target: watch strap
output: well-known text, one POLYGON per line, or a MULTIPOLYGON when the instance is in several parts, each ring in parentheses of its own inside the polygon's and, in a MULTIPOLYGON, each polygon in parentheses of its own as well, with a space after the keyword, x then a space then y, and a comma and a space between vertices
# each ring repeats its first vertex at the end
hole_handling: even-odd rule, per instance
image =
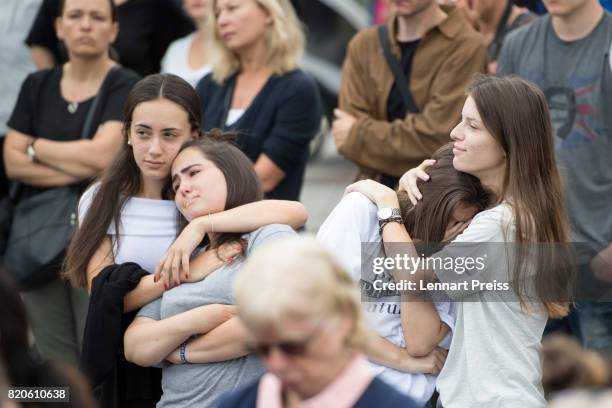
POLYGON ((384 227, 388 224, 394 222, 401 224, 403 224, 403 220, 401 217, 397 216, 393 216, 385 220, 380 220, 379 223, 379 231, 380 235, 382 235, 384 227))

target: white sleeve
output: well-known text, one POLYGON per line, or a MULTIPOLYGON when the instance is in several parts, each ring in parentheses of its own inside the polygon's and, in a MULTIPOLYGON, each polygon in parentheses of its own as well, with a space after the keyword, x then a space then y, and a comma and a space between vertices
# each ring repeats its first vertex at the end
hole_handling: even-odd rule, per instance
POLYGON ((82 195, 80 198, 77 212, 79 225, 82 225, 84 219, 99 188, 99 183, 96 183, 88 188, 82 195))
POLYGON ((317 239, 351 275, 355 281, 359 281, 361 277, 361 243, 369 240, 370 219, 373 208, 375 212, 375 205, 361 193, 350 193, 343 198, 332 211, 320 228, 317 235, 317 239))

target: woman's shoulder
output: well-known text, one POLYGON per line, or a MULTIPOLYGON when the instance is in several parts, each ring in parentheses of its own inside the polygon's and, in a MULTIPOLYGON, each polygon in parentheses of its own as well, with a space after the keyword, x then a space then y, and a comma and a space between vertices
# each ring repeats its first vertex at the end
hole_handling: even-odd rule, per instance
POLYGON ((26 79, 24 81, 24 86, 34 87, 39 90, 42 85, 49 80, 52 80, 57 83, 61 80, 62 68, 61 66, 56 66, 51 68, 47 69, 38 70, 27 75, 26 79))
POLYGON ((132 86, 141 79, 141 76, 136 72, 129 68, 119 65, 117 65, 114 74, 115 78, 114 83, 123 84, 132 86))
POLYGON ((298 68, 280 75, 277 75, 278 81, 280 84, 284 84, 282 89, 287 89, 287 85, 293 88, 301 89, 304 88, 308 89, 315 88, 316 86, 315 82, 310 75, 301 69, 298 68))
POLYGON ((184 58, 188 54, 190 45, 192 40, 193 34, 189 34, 185 36, 172 41, 168 47, 166 52, 162 61, 162 68, 166 68, 167 66, 174 65, 178 63, 177 59, 184 58))
POLYGON ((514 223, 514 219, 512 207, 509 202, 502 202, 502 203, 476 214, 468 226, 456 241, 471 242, 507 242, 513 239, 512 231, 514 223))
POLYGON ((249 253, 256 248, 268 242, 290 235, 293 235, 297 233, 290 226, 283 224, 269 224, 259 228, 243 237, 248 241, 248 251, 249 253))

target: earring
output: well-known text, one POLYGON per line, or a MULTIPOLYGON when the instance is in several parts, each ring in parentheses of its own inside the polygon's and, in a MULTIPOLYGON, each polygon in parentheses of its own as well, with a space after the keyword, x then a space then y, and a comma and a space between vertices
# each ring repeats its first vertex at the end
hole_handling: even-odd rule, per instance
POLYGON ((132 145, 131 140, 128 140, 127 143, 127 145, 131 146, 132 145))

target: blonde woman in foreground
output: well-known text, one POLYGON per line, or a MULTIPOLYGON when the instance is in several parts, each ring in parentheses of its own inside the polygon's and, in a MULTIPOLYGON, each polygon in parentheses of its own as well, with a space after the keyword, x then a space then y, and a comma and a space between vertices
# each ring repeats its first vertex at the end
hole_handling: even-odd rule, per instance
POLYGON ((371 334, 366 326, 359 298, 359 292, 351 277, 313 238, 293 237, 263 247, 250 257, 236 279, 234 291, 240 317, 251 337, 250 348, 262 358, 267 371, 260 379, 246 387, 225 397, 218 406, 223 408, 236 407, 332 407, 337 408, 360 407, 417 407, 414 402, 372 374, 362 351, 371 334))

